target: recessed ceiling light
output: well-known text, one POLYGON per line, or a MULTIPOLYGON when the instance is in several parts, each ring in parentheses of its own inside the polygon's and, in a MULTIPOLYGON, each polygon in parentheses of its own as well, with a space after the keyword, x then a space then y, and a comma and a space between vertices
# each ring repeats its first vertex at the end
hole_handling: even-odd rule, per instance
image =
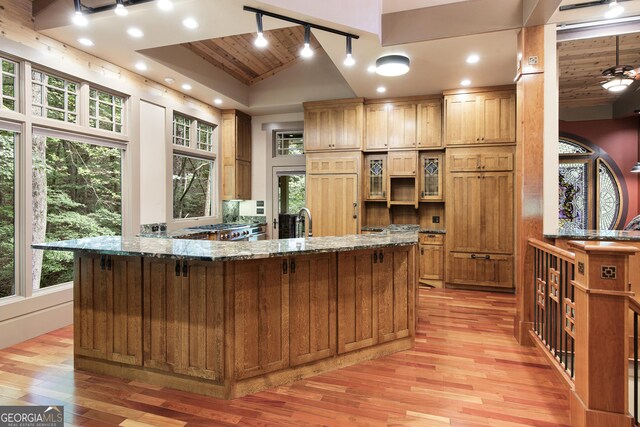
POLYGON ((165 77, 164 80, 167 84, 173 84, 175 81, 175 79, 171 77, 165 77))
POLYGON ((125 7, 122 2, 122 0, 117 0, 117 4, 115 9, 114 10, 115 13, 119 16, 127 16, 129 12, 128 11, 125 7))
POLYGON ((375 73, 376 69, 376 66, 374 65, 370 65, 367 69, 368 72, 371 73, 375 73))
POLYGON ((471 82, 469 79, 465 79, 460 82, 460 85, 464 86, 468 86, 472 83, 471 82))
POLYGON ((380 86, 376 89, 378 93, 382 93, 386 92, 386 88, 384 86, 380 86))
POLYGON ((138 62, 135 64, 135 68, 141 71, 143 71, 147 70, 147 65, 143 62, 138 62))
POLYGON ((213 100, 215 101, 213 102, 217 105, 223 104, 221 103, 223 102, 222 99, 218 98, 217 98, 213 100))
POLYGON ((467 63, 472 64, 479 62, 480 57, 476 54, 472 54, 468 56, 466 60, 467 63))
POLYGON ((199 24, 198 23, 195 19, 191 18, 185 18, 182 22, 182 23, 186 28, 190 29, 194 29, 198 28, 199 24))
POLYGON ((132 27, 128 29, 127 32, 131 37, 140 38, 144 36, 144 35, 143 31, 137 28, 133 27, 132 27))
POLYGON ((172 10, 173 8, 173 3, 170 1, 172 0, 158 0, 157 5, 159 9, 166 11, 172 10))
POLYGON ((80 26, 87 26, 88 24, 88 20, 84 14, 80 11, 76 11, 72 17, 72 21, 75 25, 80 26))
POLYGON ((182 89, 188 91, 192 89, 192 86, 190 84, 186 83, 182 85, 182 89))
POLYGON ((79 38, 78 41, 81 44, 85 46, 94 46, 94 45, 93 41, 87 38, 79 38))

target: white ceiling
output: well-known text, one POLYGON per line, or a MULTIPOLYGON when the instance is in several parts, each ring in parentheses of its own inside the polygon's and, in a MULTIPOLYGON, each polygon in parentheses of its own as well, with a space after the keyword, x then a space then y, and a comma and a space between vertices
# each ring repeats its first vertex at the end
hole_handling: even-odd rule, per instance
MULTIPOLYGON (((474 86, 512 84, 515 73, 516 39, 517 29, 513 28, 513 13, 503 19, 510 20, 502 31, 476 30, 479 34, 399 44, 394 46, 381 46, 380 35, 360 29, 371 25, 370 18, 362 25, 345 17, 341 22, 355 22, 353 27, 321 19, 317 16, 331 17, 329 13, 323 14, 316 1, 312 16, 282 8, 296 1, 274 0, 174 0, 174 10, 168 13, 158 10, 153 2, 129 7, 128 17, 119 17, 110 12, 93 15, 89 27, 81 28, 71 25, 69 18, 73 10, 71 0, 59 0, 36 17, 36 25, 44 34, 162 83, 165 77, 170 76, 177 81, 169 87, 181 91, 180 84, 187 81, 194 87, 188 94, 207 103, 218 97, 223 100, 222 108, 238 108, 251 114, 301 111, 304 101, 356 96, 373 98, 381 96, 375 90, 379 84, 387 87, 386 97, 440 93, 446 89, 458 88, 461 80, 468 77, 474 86), (354 56, 357 62, 353 68, 343 66, 345 40, 342 36, 312 30, 328 55, 317 55, 309 62, 299 64, 250 88, 175 44, 255 31, 255 15, 242 10, 244 4, 360 35, 360 39, 353 41, 354 56), (412 59, 411 71, 403 77, 385 78, 367 72, 367 67, 384 53, 404 53, 412 59), (195 17, 201 25, 195 30, 188 30, 180 23, 187 16, 195 17), (142 29, 146 36, 141 39, 133 39, 125 33, 130 25, 142 29), (481 61, 474 65, 466 64, 465 59, 470 52, 481 55, 481 61), (86 36, 94 41, 94 47, 82 47, 76 40, 86 36), (136 71, 133 64, 142 60, 149 66, 145 72, 136 71)), ((433 11, 451 12, 447 5, 459 11, 461 1, 472 6, 486 0, 382 0, 382 10, 398 12, 433 7, 433 11)), ((286 22, 264 18, 265 30, 289 26, 286 22)), ((500 16, 488 9, 494 29, 500 27, 500 16)), ((485 21, 474 14, 463 19, 485 21)), ((342 0, 327 0, 326 4, 333 4, 342 0)), ((640 4, 640 0, 634 0, 623 4, 635 3, 640 4)))

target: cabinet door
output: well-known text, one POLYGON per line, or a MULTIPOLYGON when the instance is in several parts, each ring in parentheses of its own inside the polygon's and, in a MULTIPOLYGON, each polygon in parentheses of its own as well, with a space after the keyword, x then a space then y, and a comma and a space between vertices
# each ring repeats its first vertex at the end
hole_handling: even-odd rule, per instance
POLYGON ((251 162, 251 118, 243 115, 241 116, 236 116, 236 159, 248 162, 251 162))
POLYGON ((344 353, 373 345, 378 342, 378 316, 377 309, 378 305, 377 296, 374 280, 374 274, 373 251, 338 252, 338 353, 344 353))
POLYGON ((400 103, 398 104, 390 104, 388 111, 389 128, 388 129, 388 145, 390 149, 412 148, 416 148, 416 104, 410 103, 400 103))
POLYGON ((476 151, 467 151, 461 148, 459 149, 451 149, 447 150, 447 167, 449 172, 468 172, 479 171, 481 168, 481 155, 476 151))
POLYGON ((480 193, 482 198, 482 222, 481 227, 482 231, 480 239, 482 243, 482 250, 486 252, 509 254, 513 253, 513 231, 514 227, 513 218, 514 193, 513 186, 513 174, 510 172, 488 172, 481 175, 480 193))
POLYGON ((309 151, 326 150, 331 149, 333 134, 332 136, 331 119, 331 110, 327 108, 317 108, 304 110, 304 143, 305 151, 309 151))
POLYGON ((462 253, 450 252, 448 258, 447 282, 454 284, 483 286, 507 288, 512 288, 514 283, 513 278, 513 257, 511 256, 480 253, 462 253))
POLYGON ((387 155, 365 155, 365 200, 386 200, 387 182, 387 170, 387 155))
POLYGON ((338 107, 331 110, 331 124, 333 133, 332 140, 332 148, 339 149, 351 149, 360 150, 362 146, 363 107, 361 105, 353 105, 338 107))
POLYGON ((365 146, 366 150, 386 150, 388 147, 388 109, 386 104, 373 104, 364 106, 365 112, 365 146))
POLYGON ((235 378, 242 379, 289 367, 289 302, 288 271, 282 267, 289 262, 285 257, 261 260, 246 260, 232 264, 231 284, 234 291, 234 299, 235 337, 234 350, 235 378))
POLYGON ((417 144, 418 148, 427 148, 442 147, 442 103, 438 101, 439 102, 431 102, 419 103, 417 106, 417 144))
POLYGON ((236 183, 236 189, 235 198, 240 199, 251 199, 251 163, 243 161, 236 161, 236 169, 235 173, 236 183))
POLYGON ((443 246, 437 245, 420 245, 420 269, 420 278, 430 280, 443 280, 444 262, 444 257, 443 246))
POLYGON ((480 142, 485 143, 515 142, 515 93, 510 91, 503 92, 487 93, 479 97, 481 101, 481 111, 479 123, 480 127, 479 132, 480 142))
POLYGON ((513 153, 512 148, 506 147, 500 149, 488 150, 481 155, 481 169, 484 171, 513 171, 513 153))
POLYGON ((106 308, 108 282, 112 280, 111 272, 104 268, 104 256, 96 255, 79 255, 76 252, 74 266, 74 284, 73 288, 74 298, 74 354, 79 355, 106 359, 107 351, 106 333, 107 329, 106 308))
POLYGON ((417 162, 417 151, 403 151, 401 152, 389 152, 387 156, 388 162, 388 175, 393 176, 416 176, 417 162))
POLYGON ((290 302, 289 310, 290 340, 290 360, 292 366, 330 357, 336 353, 337 334, 336 329, 336 254, 320 254, 290 258, 289 276, 290 302))
POLYGON ((143 362, 142 312, 142 260, 138 257, 111 257, 111 263, 107 262, 107 271, 111 279, 107 281, 107 296, 106 300, 107 328, 106 332, 107 348, 107 359, 117 362, 141 366, 143 362))
POLYGON ((447 97, 445 101, 446 111, 446 132, 445 136, 447 145, 453 145, 474 144, 480 141, 477 129, 477 113, 476 111, 478 103, 476 95, 466 95, 456 95, 447 97))
POLYGON ((448 235, 447 239, 450 243, 450 249, 456 251, 483 251, 483 244, 481 240, 483 235, 482 224, 482 198, 485 196, 481 194, 481 183, 480 174, 468 173, 452 173, 447 183, 448 194, 447 201, 447 221, 448 235))
POLYGON ((143 363, 145 367, 173 372, 180 372, 183 340, 183 307, 182 274, 180 261, 168 259, 144 258, 144 359, 143 363))
MULTIPOLYGON (((415 325, 409 320, 413 318, 412 312, 414 305, 415 283, 415 272, 413 247, 398 247, 400 248, 377 250, 377 267, 374 271, 378 299, 377 303, 378 311, 378 342, 385 342, 413 335, 415 325)), ((376 258, 374 258, 374 266, 376 263, 376 258)))
POLYGON ((443 158, 442 154, 423 153, 420 155, 419 170, 419 181, 420 179, 419 196, 420 200, 443 200, 443 158))
MULTIPOLYGON (((223 379, 224 345, 224 306, 223 283, 223 262, 208 262, 186 261, 187 277, 183 276, 182 297, 182 341, 180 347, 181 353, 181 362, 179 366, 179 372, 190 376, 200 377, 219 382, 223 379)), ((183 274, 185 266, 183 262, 183 274)))
POLYGON ((357 234, 358 201, 357 174, 319 175, 311 174, 307 176, 307 201, 313 217, 313 236, 339 236, 347 234, 357 234))

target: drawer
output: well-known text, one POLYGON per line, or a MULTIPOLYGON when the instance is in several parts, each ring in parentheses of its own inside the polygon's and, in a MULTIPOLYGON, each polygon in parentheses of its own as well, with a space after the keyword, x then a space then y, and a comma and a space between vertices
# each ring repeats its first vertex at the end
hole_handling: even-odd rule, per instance
POLYGON ((450 252, 448 255, 447 278, 447 282, 452 284, 507 288, 513 288, 514 284, 514 261, 513 256, 481 253, 462 253, 450 252))
POLYGON ((443 245, 444 241, 444 235, 442 234, 420 233, 419 236, 419 243, 423 245, 443 245))

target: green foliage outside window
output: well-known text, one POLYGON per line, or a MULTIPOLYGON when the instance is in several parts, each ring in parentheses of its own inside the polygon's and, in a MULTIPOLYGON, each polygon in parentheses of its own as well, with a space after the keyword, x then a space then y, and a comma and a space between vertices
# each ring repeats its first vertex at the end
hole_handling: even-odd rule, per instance
POLYGON ((187 218, 211 216, 212 207, 213 161, 178 155, 173 155, 173 218, 187 218))
POLYGON ((94 128, 121 133, 123 130, 123 118, 124 98, 119 96, 95 89, 90 88, 89 111, 89 125, 94 128))
POLYGON ((14 155, 15 139, 14 132, 0 131, 0 298, 13 295, 15 294, 14 261, 15 261, 14 240, 14 220, 15 216, 14 201, 14 182, 15 176, 14 169, 15 159, 14 155))
POLYGON ((2 81, 2 85, 0 94, 1 104, 0 108, 12 111, 16 111, 16 89, 18 65, 16 63, 0 58, 1 65, 2 65, 0 73, 2 81))

